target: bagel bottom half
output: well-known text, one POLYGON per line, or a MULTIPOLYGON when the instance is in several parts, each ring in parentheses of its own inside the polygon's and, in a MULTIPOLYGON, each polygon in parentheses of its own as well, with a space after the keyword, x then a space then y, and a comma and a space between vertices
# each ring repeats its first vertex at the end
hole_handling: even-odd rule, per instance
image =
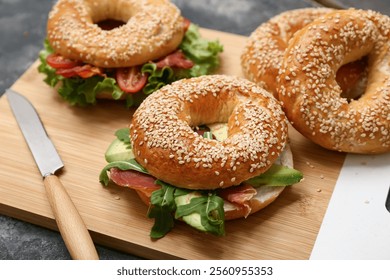
MULTIPOLYGON (((235 219, 244 218, 261 210, 273 202, 282 193, 286 186, 262 186, 257 188, 256 189, 257 193, 248 201, 246 207, 232 203, 224 199, 224 208, 225 220, 231 220, 235 219)), ((275 163, 286 167, 293 168, 293 155, 289 144, 287 144, 284 150, 279 157, 275 163)), ((151 193, 138 188, 134 188, 130 185, 124 185, 119 181, 114 179, 116 177, 111 177, 114 183, 120 186, 128 187, 135 190, 142 202, 149 206, 151 205, 150 197, 151 193)), ((233 186, 222 191, 228 192, 234 195, 235 189, 239 192, 239 186, 233 186)))

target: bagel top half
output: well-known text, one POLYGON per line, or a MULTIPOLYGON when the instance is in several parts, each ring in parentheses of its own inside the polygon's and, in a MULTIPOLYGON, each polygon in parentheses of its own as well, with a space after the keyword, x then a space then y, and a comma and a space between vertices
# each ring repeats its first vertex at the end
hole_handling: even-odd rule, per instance
POLYGON ((195 78, 180 80, 162 88, 146 99, 135 112, 130 127, 133 151, 137 161, 152 175, 168 183, 178 187, 190 189, 208 189, 225 188, 239 184, 266 171, 278 157, 283 150, 287 141, 287 120, 278 101, 269 93, 252 82, 241 78, 218 75, 210 75, 195 78), (199 136, 192 128, 213 123, 228 123, 228 138, 221 142, 199 136))
POLYGON ((128 67, 142 64, 164 56, 175 50, 181 42, 184 35, 183 24, 183 19, 178 8, 168 0, 102 0, 98 1, 90 0, 60 0, 53 6, 48 18, 47 30, 49 43, 56 52, 69 59, 80 61, 101 67, 128 67), (109 30, 103 30, 96 23, 109 19, 125 22, 122 26, 109 30))

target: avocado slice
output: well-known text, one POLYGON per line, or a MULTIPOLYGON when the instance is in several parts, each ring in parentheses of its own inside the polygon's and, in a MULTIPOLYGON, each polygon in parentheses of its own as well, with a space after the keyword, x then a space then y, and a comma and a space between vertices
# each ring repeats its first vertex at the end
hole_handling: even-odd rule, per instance
POLYGON ((224 202, 222 198, 218 197, 216 194, 211 192, 205 193, 201 191, 190 191, 186 190, 182 191, 179 190, 175 197, 175 202, 176 206, 175 217, 177 219, 181 219, 189 225, 201 231, 207 232, 219 236, 225 235, 224 226, 224 210, 223 206, 224 202))
POLYGON ((134 158, 134 155, 130 144, 124 142, 117 138, 110 144, 105 154, 105 158, 107 162, 122 161, 128 160, 134 158))
POLYGON ((284 166, 276 164, 273 164, 267 171, 261 174, 246 181, 249 184, 255 187, 266 186, 271 186, 275 187, 282 186, 287 186, 292 185, 299 182, 303 179, 303 175, 300 171, 284 166))
MULTIPOLYGON (((180 218, 189 225, 201 231, 206 231, 206 228, 202 226, 201 221, 201 217, 199 213, 197 212, 192 212, 194 213, 184 216, 180 218)), ((191 199, 195 197, 199 197, 203 196, 198 192, 194 191, 185 195, 177 196, 175 199, 176 206, 184 206, 190 203, 191 199)))

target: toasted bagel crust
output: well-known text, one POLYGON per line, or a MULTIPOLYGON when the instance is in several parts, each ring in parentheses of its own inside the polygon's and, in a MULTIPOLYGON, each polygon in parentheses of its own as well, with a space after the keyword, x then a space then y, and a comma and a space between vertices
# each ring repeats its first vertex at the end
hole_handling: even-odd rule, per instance
POLYGON ((289 120, 299 132, 316 143, 328 149, 345 152, 358 153, 381 153, 390 151, 390 42, 390 18, 375 12, 350 9, 331 13, 326 15, 303 28, 294 35, 285 54, 280 73, 278 87, 279 98, 283 103, 283 107, 289 120), (346 63, 357 60, 364 56, 368 56, 369 68, 367 86, 363 95, 358 99, 349 101, 341 96, 341 90, 335 79, 335 74, 340 66, 346 63))
POLYGON ((287 140, 287 121, 279 103, 272 95, 255 84, 242 78, 230 77, 223 75, 210 75, 190 79, 180 80, 162 88, 146 99, 135 112, 130 127, 133 151, 137 161, 147 169, 151 175, 175 186, 190 189, 208 189, 225 188, 236 185, 267 170, 278 157, 283 150, 287 140), (228 138, 221 142, 199 136, 192 128, 198 126, 219 122, 228 122, 228 138))
POLYGON ((111 68, 118 67, 128 67, 142 64, 164 56, 175 50, 181 42, 184 35, 183 20, 177 7, 167 0, 103 0, 99 1, 87 0, 58 0, 49 14, 47 28, 47 37, 54 50, 65 57, 101 67, 111 68), (126 23, 122 26, 107 31, 100 28, 96 23, 108 19, 120 20, 126 23))
POLYGON ((241 64, 244 76, 250 80, 262 85, 265 89, 271 92, 278 98, 276 90, 276 77, 286 49, 289 41, 297 31, 319 17, 335 10, 326 8, 305 8, 287 11, 275 16, 268 21, 262 24, 252 33, 248 39, 241 55, 241 64))

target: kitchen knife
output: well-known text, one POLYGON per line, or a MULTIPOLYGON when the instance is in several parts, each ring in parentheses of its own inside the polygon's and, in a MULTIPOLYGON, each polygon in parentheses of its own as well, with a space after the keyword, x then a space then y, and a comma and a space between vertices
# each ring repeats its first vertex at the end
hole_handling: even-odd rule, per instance
POLYGON ((11 89, 7 89, 6 94, 7 98, 13 113, 35 160, 40 172, 43 177, 43 181, 48 199, 61 235, 70 254, 73 259, 81 259, 94 260, 99 258, 96 249, 88 231, 81 217, 66 190, 55 173, 64 166, 62 161, 47 133, 36 111, 31 103, 23 96, 11 89))

